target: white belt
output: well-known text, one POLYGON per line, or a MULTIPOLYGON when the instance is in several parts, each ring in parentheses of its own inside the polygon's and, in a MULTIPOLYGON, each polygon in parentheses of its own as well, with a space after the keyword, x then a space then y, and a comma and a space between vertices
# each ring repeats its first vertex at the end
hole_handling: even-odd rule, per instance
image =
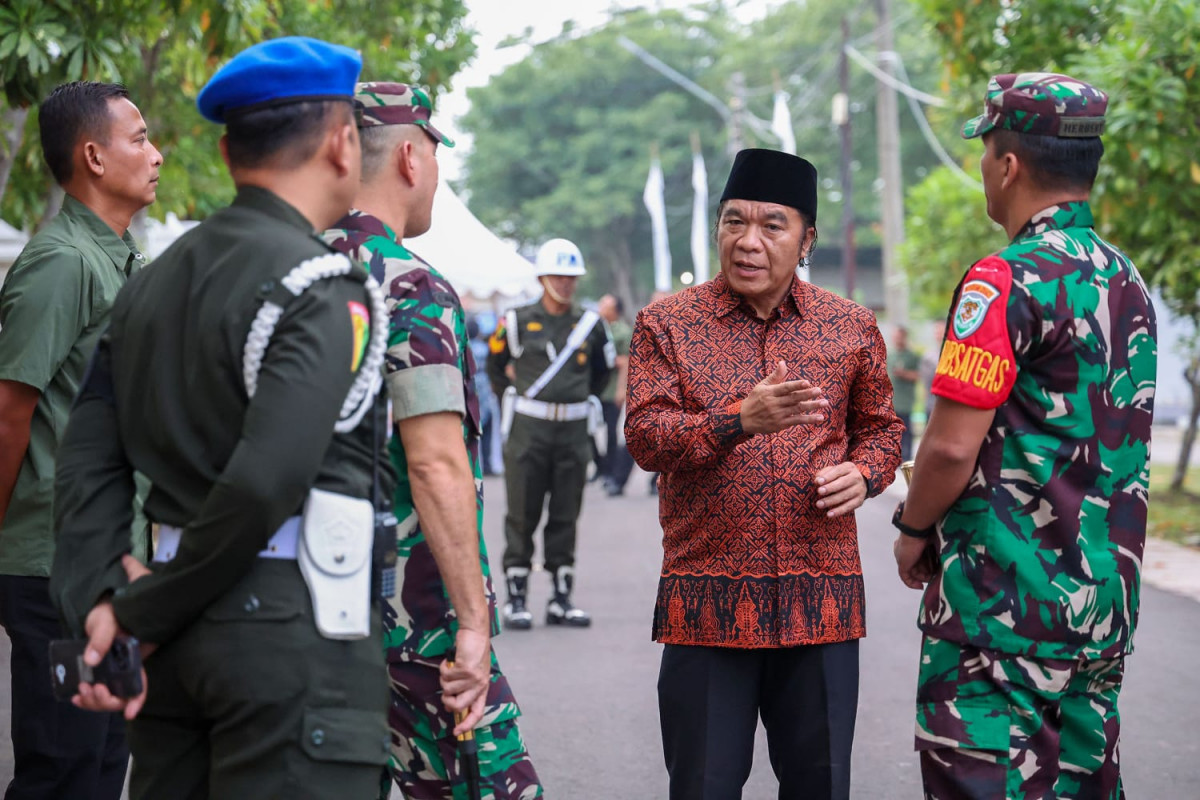
POLYGON ((528 398, 523 396, 516 396, 514 410, 520 414, 539 419, 554 421, 574 421, 588 418, 592 404, 587 401, 575 403, 550 403, 528 398))
MULTIPOLYGON (((267 547, 258 553, 258 557, 273 559, 296 560, 300 530, 301 516, 295 516, 288 519, 269 540, 267 547)), ((174 559, 177 553, 183 530, 172 526, 160 525, 158 541, 153 558, 153 562, 166 563, 174 559)))

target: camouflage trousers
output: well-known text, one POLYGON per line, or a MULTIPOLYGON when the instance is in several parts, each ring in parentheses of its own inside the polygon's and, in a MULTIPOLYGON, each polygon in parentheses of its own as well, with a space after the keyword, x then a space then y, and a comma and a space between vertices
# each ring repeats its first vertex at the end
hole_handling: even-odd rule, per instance
MULTIPOLYGON (((438 666, 440 660, 415 657, 388 664, 391 702, 388 718, 392 741, 388 772, 407 800, 468 800, 467 787, 461 768, 457 741, 453 734, 453 717, 441 703, 438 666)), ((532 800, 543 797, 543 791, 517 724, 520 713, 508 684, 493 653, 491 681, 484 716, 475 729, 483 800, 532 800)), ((386 774, 380 789, 380 800, 386 800, 391 789, 386 774)))
POLYGON ((917 693, 916 748, 919 752, 926 799, 938 800, 1124 800, 1118 761, 1119 718, 1117 703, 1124 668, 1124 658, 1089 661, 1034 659, 980 649, 926 636, 923 641, 917 693))

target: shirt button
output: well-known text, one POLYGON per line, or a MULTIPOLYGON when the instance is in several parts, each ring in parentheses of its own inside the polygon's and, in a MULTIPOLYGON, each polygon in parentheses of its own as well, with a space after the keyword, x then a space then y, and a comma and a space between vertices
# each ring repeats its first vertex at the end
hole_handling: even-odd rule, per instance
POLYGON ((310 737, 312 742, 315 746, 321 746, 326 738, 323 730, 319 728, 313 730, 310 737))
POLYGON ((256 596, 251 594, 244 605, 244 608, 247 613, 254 613, 260 608, 260 602, 256 596))
POLYGON ((146 258, 145 257, 142 253, 135 253, 134 256, 138 261, 142 261, 146 258))

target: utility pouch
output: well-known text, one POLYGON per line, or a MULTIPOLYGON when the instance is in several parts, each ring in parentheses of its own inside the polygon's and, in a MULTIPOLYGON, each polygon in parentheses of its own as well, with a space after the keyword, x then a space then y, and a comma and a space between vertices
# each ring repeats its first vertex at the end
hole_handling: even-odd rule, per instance
POLYGON ((506 441, 511 430, 514 415, 517 392, 514 386, 509 386, 505 391, 501 399, 501 433, 502 441, 506 441))
POLYGON ((594 436, 602 430, 606 430, 602 403, 598 397, 592 395, 586 400, 589 404, 588 423, 588 434, 594 436))
POLYGON ((297 562, 312 599, 315 625, 324 638, 343 640, 366 638, 370 633, 372 559, 375 537, 375 513, 370 501, 313 488, 305 502, 301 527, 301 545, 297 550, 297 562))

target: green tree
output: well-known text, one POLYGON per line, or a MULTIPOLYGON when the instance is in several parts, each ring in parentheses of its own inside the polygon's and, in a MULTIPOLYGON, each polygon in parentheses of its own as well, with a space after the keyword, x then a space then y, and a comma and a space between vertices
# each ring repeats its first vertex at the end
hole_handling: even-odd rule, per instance
MULTIPOLYGON (((1097 185, 1099 229, 1130 253, 1144 277, 1160 292, 1170 309, 1200 327, 1200 195, 1200 88, 1196 80, 1200 71, 1200 7, 1192 0, 1128 0, 1123 17, 1115 23, 1101 44, 1080 55, 1072 66, 1075 73, 1099 83, 1110 95, 1105 155, 1097 185)), ((1181 491, 1200 416, 1200 343, 1193 337, 1186 360, 1191 365, 1184 374, 1192 389, 1193 404, 1171 489, 1181 491)))
MULTIPOLYGON (((838 234, 842 212, 842 195, 839 178, 840 144, 838 128, 832 123, 832 102, 839 89, 837 69, 843 17, 849 24, 851 44, 870 58, 875 58, 874 32, 877 25, 874 3, 849 4, 811 0, 805 3, 784 4, 756 22, 726 49, 718 66, 724 74, 743 73, 748 87, 761 87, 747 98, 747 109, 761 118, 771 118, 774 77, 781 76, 784 89, 791 95, 790 106, 799 154, 814 163, 821 177, 820 209, 821 233, 826 244, 842 244, 838 234)), ((882 239, 876 106, 877 81, 856 62, 849 62, 849 91, 852 131, 852 198, 858 246, 879 245, 882 239)), ((925 41, 925 25, 911 1, 899 0, 893 13, 895 48, 901 54, 909 80, 921 89, 935 89, 940 64, 936 50, 925 41)), ((899 99, 902 178, 905 186, 917 184, 937 163, 936 155, 925 140, 903 97, 899 99)), ((775 140, 749 133, 747 146, 777 147, 775 140)))
MULTIPOLYGON (((1050 3, 1031 0, 961 3, 944 0, 916 0, 930 20, 944 57, 948 85, 960 107, 977 106, 988 74, 1017 71, 1062 71, 1094 83, 1110 93, 1105 155, 1094 193, 1099 230, 1129 253, 1148 282, 1161 293, 1171 310, 1200 325, 1200 242, 1194 232, 1200 221, 1200 160, 1194 144, 1200 140, 1200 7, 1192 0, 1092 0, 1050 3)), ((939 230, 943 259, 964 264, 987 253, 987 246, 980 246, 978 227, 944 225, 939 230)), ((1185 377, 1192 388, 1193 407, 1173 485, 1180 489, 1200 416, 1200 349, 1193 339, 1185 377)), ((927 220, 945 219, 963 206, 963 196, 924 185, 913 191, 913 207, 927 220)), ((947 299, 956 279, 946 270, 926 288, 947 299)), ((920 252, 911 247, 905 260, 910 275, 924 268, 920 252)))
MULTIPOLYGON (((221 130, 201 118, 193 105, 198 91, 224 60, 253 42, 284 35, 309 35, 349 45, 365 53, 364 77, 419 82, 438 92, 474 53, 472 34, 464 25, 466 11, 463 0, 343 0, 75 0, 12 0, 13 12, 0 8, 0 83, 11 102, 36 103, 57 83, 82 78, 125 82, 146 119, 153 140, 165 156, 157 203, 149 210, 157 217, 172 211, 182 217, 201 218, 229 202, 234 190, 222 165, 217 144, 221 130), (10 53, 4 49, 8 41, 18 41, 10 53)), ((34 115, 20 121, 0 113, 0 157, 12 152, 13 176, 0 204, 0 214, 21 227, 43 218, 52 181, 41 160, 34 115)))
POLYGON ((930 319, 945 319, 953 289, 972 264, 981 257, 1004 246, 1005 238, 1003 230, 987 218, 983 193, 976 187, 968 185, 947 167, 940 167, 908 192, 906 210, 906 239, 899 252, 899 259, 907 275, 911 300, 920 315, 930 319))
POLYGON ((624 35, 699 83, 729 35, 730 21, 718 5, 696 10, 652 13, 641 10, 619 13, 602 29, 580 36, 568 27, 556 39, 533 46, 528 56, 470 93, 471 107, 461 124, 475 139, 466 161, 469 204, 475 214, 494 230, 530 246, 556 235, 574 240, 581 248, 589 267, 587 289, 614 287, 629 303, 650 293, 650 222, 642 201, 652 144, 658 145, 667 189, 668 214, 675 257, 688 252, 691 205, 691 132, 699 130, 711 182, 718 187, 729 164, 723 120, 714 110, 642 63, 617 43, 624 35))
MULTIPOLYGON (((771 118, 776 79, 789 91, 798 151, 816 164, 822 178, 820 226, 825 242, 837 242, 841 196, 838 184, 839 145, 831 117, 841 20, 847 9, 831 0, 815 0, 802 4, 784 4, 747 28, 734 24, 718 2, 679 11, 618 13, 603 28, 582 36, 571 30, 553 40, 533 47, 528 57, 470 94, 472 105, 462 124, 476 138, 466 164, 470 206, 489 226, 528 245, 557 234, 577 240, 594 270, 590 288, 597 291, 613 287, 630 301, 645 297, 653 285, 649 219, 641 201, 651 143, 658 143, 665 177, 672 251, 677 263, 687 257, 690 226, 690 132, 699 131, 715 204, 729 166, 728 131, 722 115, 619 47, 617 39, 626 37, 724 102, 733 101, 737 73, 745 83, 745 110, 762 120, 771 118)), ((854 64, 851 94, 855 127, 853 173, 860 244, 879 243, 874 78, 854 64)), ((931 83, 938 65, 933 49, 922 42, 923 28, 906 2, 898 13, 897 46, 905 51, 911 80, 931 83)), ((907 110, 902 113, 903 168, 907 180, 917 181, 936 161, 907 110)), ((851 13, 852 38, 869 55, 875 18, 870 9, 851 13)), ((773 136, 743 125, 742 146, 778 147, 773 136)))

